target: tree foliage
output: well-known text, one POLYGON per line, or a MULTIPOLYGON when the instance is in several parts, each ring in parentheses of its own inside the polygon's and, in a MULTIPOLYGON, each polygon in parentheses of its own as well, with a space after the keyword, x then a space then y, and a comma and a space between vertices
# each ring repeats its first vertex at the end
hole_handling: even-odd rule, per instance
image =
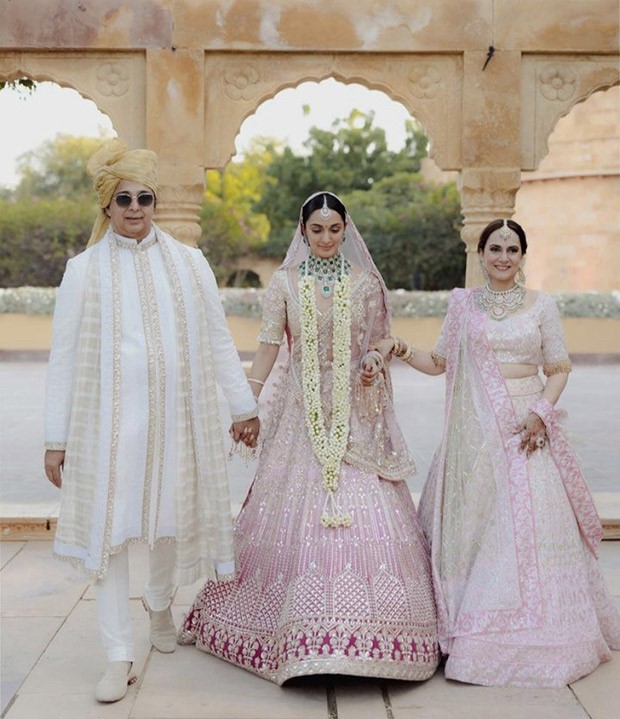
MULTIPOLYGON (((260 200, 265 183, 265 172, 271 159, 270 150, 258 144, 246 157, 243 162, 230 162, 223 171, 207 170, 206 189, 201 214, 202 235, 199 244, 208 256, 220 284, 226 284, 233 273, 238 258, 256 250, 265 243, 269 235, 270 227, 267 217, 261 213, 254 212, 253 208, 260 200)), ((240 272, 232 284, 244 284, 244 278, 240 272)))
MULTIPOLYGON (((442 186, 425 183, 419 174, 421 160, 427 153, 428 140, 415 121, 408 124, 406 145, 398 152, 389 151, 383 129, 374 126, 374 115, 354 111, 345 119, 337 120, 329 131, 313 127, 301 155, 267 138, 258 140, 242 160, 232 162, 222 171, 209 170, 201 213, 202 236, 199 243, 208 256, 220 283, 247 284, 247 279, 238 271, 239 259, 245 257, 248 268, 256 254, 282 258, 297 225, 300 203, 316 190, 328 189, 341 195, 366 240, 389 287, 446 289, 463 283, 465 258, 459 235, 459 198, 454 184, 442 186)), ((59 284, 67 258, 84 249, 97 208, 90 179, 86 172, 87 159, 103 139, 61 135, 19 158, 19 183, 15 191, 0 190, 0 283, 5 286, 59 284)))
POLYGON ((401 172, 378 181, 368 192, 356 191, 345 197, 347 208, 363 236, 375 261, 389 288, 421 289, 428 290, 448 289, 464 283, 466 258, 463 244, 459 237, 460 217, 460 200, 455 184, 437 185, 425 182, 419 174, 401 172))
POLYGON ((29 197, 46 198, 57 196, 70 197, 92 195, 92 179, 87 175, 86 167, 88 159, 101 143, 104 138, 81 137, 64 134, 59 134, 54 139, 44 142, 41 146, 18 157, 17 169, 19 181, 14 193, 17 200, 29 197))
POLYGON ((26 199, 18 201, 0 200, 0 287, 16 287, 24 285, 39 286, 57 286, 62 278, 67 260, 85 248, 97 210, 93 196, 79 199, 52 198, 41 200, 26 199))
POLYGON ((421 160, 427 153, 428 140, 417 123, 411 120, 407 126, 407 136, 404 148, 399 153, 388 150, 384 129, 374 126, 374 113, 365 114, 353 109, 348 118, 335 120, 330 131, 312 127, 308 139, 304 144, 305 154, 296 156, 289 147, 275 154, 267 170, 267 177, 272 181, 266 186, 257 208, 268 217, 272 232, 264 253, 279 257, 290 240, 298 219, 299 208, 304 199, 317 190, 324 189, 343 195, 354 190, 367 191, 377 182, 400 171, 419 172, 421 160))

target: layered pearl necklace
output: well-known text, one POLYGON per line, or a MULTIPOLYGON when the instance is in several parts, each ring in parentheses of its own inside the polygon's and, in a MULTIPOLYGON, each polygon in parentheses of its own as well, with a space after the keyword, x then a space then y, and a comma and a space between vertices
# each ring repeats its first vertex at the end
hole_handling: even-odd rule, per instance
MULTIPOLYGON (((351 325, 351 309, 350 264, 340 255, 332 259, 334 268, 333 293, 333 335, 332 354, 333 358, 332 419, 329 433, 326 427, 321 398, 321 377, 319 353, 318 325, 315 286, 317 277, 310 269, 316 259, 312 255, 299 267, 299 283, 303 396, 307 429, 315 454, 321 465, 323 485, 327 495, 320 523, 326 527, 350 526, 352 522, 350 514, 341 512, 335 501, 341 464, 347 449, 349 432, 350 402, 351 325)), ((331 287, 327 297, 333 292, 331 287)))
POLYGON ((480 309, 488 314, 494 320, 503 320, 510 314, 515 312, 523 306, 526 294, 526 287, 516 284, 508 290, 498 291, 491 289, 489 285, 485 285, 477 290, 475 295, 477 304, 480 309))

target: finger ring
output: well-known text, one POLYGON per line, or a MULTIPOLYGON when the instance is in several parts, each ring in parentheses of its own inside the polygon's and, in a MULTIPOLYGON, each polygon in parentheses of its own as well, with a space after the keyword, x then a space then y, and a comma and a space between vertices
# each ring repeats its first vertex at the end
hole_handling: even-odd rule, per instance
POLYGON ((543 448, 545 444, 545 438, 541 436, 540 436, 536 438, 535 443, 538 448, 543 448))

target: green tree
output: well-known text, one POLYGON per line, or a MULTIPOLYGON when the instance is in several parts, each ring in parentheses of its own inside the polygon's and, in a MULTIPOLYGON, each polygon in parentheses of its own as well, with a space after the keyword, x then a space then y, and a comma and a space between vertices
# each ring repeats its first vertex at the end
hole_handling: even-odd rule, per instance
POLYGON ((92 193, 92 181, 86 170, 87 161, 94 151, 101 143, 104 138, 78 137, 65 134, 59 134, 53 139, 45 142, 35 149, 21 155, 17 162, 18 184, 14 192, 16 199, 37 197, 41 198, 54 196, 73 197, 92 193))
MULTIPOLYGON (((242 162, 230 162, 223 171, 207 170, 206 189, 201 214, 202 235, 199 244, 208 256, 220 285, 228 283, 239 258, 257 250, 269 237, 270 225, 266 216, 252 210, 261 198, 266 179, 265 173, 271 159, 270 149, 258 141, 242 162)), ((243 272, 238 272, 231 283, 243 286, 246 282, 243 272)))
POLYGON ((419 289, 430 290, 449 289, 463 284, 465 272, 465 249, 459 236, 460 218, 460 200, 455 183, 440 185, 424 182, 419 173, 400 173, 377 182, 369 191, 354 191, 343 198, 389 288, 419 289))
POLYGON ((295 155, 289 148, 279 151, 273 147, 273 160, 267 170, 268 182, 257 209, 268 217, 273 232, 262 253, 272 256, 281 256, 289 241, 296 225, 299 206, 303 198, 320 189, 328 189, 340 195, 356 190, 367 191, 382 179, 401 171, 418 172, 422 158, 427 154, 428 140, 415 120, 408 122, 405 146, 398 153, 388 150, 384 129, 374 126, 374 112, 366 114, 354 109, 348 118, 336 120, 329 131, 311 127, 308 140, 304 144, 304 155, 295 155))
POLYGON ((0 201, 0 287, 16 287, 24 285, 39 286, 57 286, 61 281, 67 260, 85 248, 97 210, 92 194, 80 199, 50 198, 42 200, 0 201))

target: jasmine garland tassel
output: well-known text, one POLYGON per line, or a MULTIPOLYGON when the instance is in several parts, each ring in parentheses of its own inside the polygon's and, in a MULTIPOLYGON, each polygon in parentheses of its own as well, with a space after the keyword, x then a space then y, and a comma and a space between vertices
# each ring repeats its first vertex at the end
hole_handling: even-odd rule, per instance
POLYGON ((315 291, 315 276, 308 272, 308 264, 301 263, 299 277, 299 291, 301 314, 302 378, 306 424, 314 452, 322 467, 323 485, 327 494, 321 524, 326 527, 350 526, 352 522, 351 514, 344 514, 338 509, 334 495, 337 490, 341 464, 347 449, 349 430, 350 406, 351 321, 350 278, 344 258, 340 256, 341 267, 334 284, 333 317, 333 363, 332 418, 330 430, 326 429, 321 399, 321 382, 319 358, 317 313, 315 291))

